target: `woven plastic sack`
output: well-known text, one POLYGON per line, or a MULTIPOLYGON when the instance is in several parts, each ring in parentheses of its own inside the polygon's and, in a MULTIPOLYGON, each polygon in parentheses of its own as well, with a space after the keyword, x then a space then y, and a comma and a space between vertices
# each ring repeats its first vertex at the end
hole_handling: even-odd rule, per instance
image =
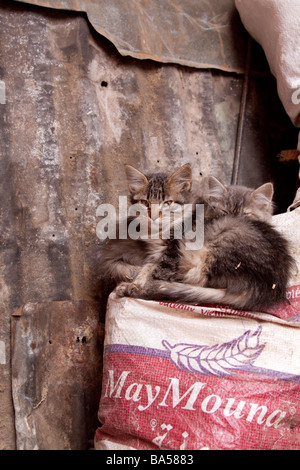
POLYGON ((113 292, 109 299, 107 309, 102 393, 98 416, 102 424, 95 433, 95 449, 153 449, 187 450, 202 449, 222 450, 265 449, 300 449, 300 277, 299 273, 300 249, 300 207, 294 211, 274 217, 274 224, 287 235, 298 263, 287 291, 287 301, 270 312, 242 312, 223 307, 195 306, 164 302, 156 302, 117 297, 113 292))

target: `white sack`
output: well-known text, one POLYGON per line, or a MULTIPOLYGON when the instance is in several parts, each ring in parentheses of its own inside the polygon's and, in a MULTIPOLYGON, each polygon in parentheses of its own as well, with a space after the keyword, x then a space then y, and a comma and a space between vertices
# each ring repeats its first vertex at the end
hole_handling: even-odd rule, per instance
MULTIPOLYGON (((287 113, 296 127, 300 127, 300 4, 299 0, 234 0, 243 24, 249 33, 263 48, 271 70, 277 80, 278 93, 280 98, 287 113)), ((298 146, 298 150, 300 150, 300 135, 299 133, 298 146)))

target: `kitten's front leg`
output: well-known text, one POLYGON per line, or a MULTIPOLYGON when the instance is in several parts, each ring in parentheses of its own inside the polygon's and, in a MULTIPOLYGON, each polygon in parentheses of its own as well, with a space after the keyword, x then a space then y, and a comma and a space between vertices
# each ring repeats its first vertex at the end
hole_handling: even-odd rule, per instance
POLYGON ((137 275, 134 280, 133 283, 141 288, 145 287, 146 284, 150 279, 155 268, 156 268, 156 264, 152 263, 148 263, 146 264, 145 264, 137 275))
POLYGON ((143 292, 147 283, 150 281, 153 272, 157 265, 153 263, 146 263, 140 271, 132 282, 123 282, 118 285, 116 289, 117 295, 121 297, 127 296, 132 297, 139 297, 143 292))

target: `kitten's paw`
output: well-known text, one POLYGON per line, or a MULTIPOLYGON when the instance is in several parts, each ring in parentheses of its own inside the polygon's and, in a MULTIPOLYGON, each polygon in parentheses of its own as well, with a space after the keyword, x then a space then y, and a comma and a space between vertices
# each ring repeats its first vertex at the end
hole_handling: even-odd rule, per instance
POLYGON ((128 285, 132 284, 127 282, 122 282, 117 286, 115 290, 116 294, 120 297, 123 297, 127 295, 127 293, 126 295, 128 285))
POLYGON ((122 282, 122 283, 117 286, 116 290, 116 294, 120 297, 138 297, 140 291, 139 286, 133 283, 122 282))

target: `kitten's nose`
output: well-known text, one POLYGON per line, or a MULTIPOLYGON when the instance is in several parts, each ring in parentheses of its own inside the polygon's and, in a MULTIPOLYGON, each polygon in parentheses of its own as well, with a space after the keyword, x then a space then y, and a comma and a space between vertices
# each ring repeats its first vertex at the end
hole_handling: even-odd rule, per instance
POLYGON ((150 216, 153 221, 154 221, 161 217, 161 214, 159 205, 153 204, 151 205, 151 209, 150 216))

